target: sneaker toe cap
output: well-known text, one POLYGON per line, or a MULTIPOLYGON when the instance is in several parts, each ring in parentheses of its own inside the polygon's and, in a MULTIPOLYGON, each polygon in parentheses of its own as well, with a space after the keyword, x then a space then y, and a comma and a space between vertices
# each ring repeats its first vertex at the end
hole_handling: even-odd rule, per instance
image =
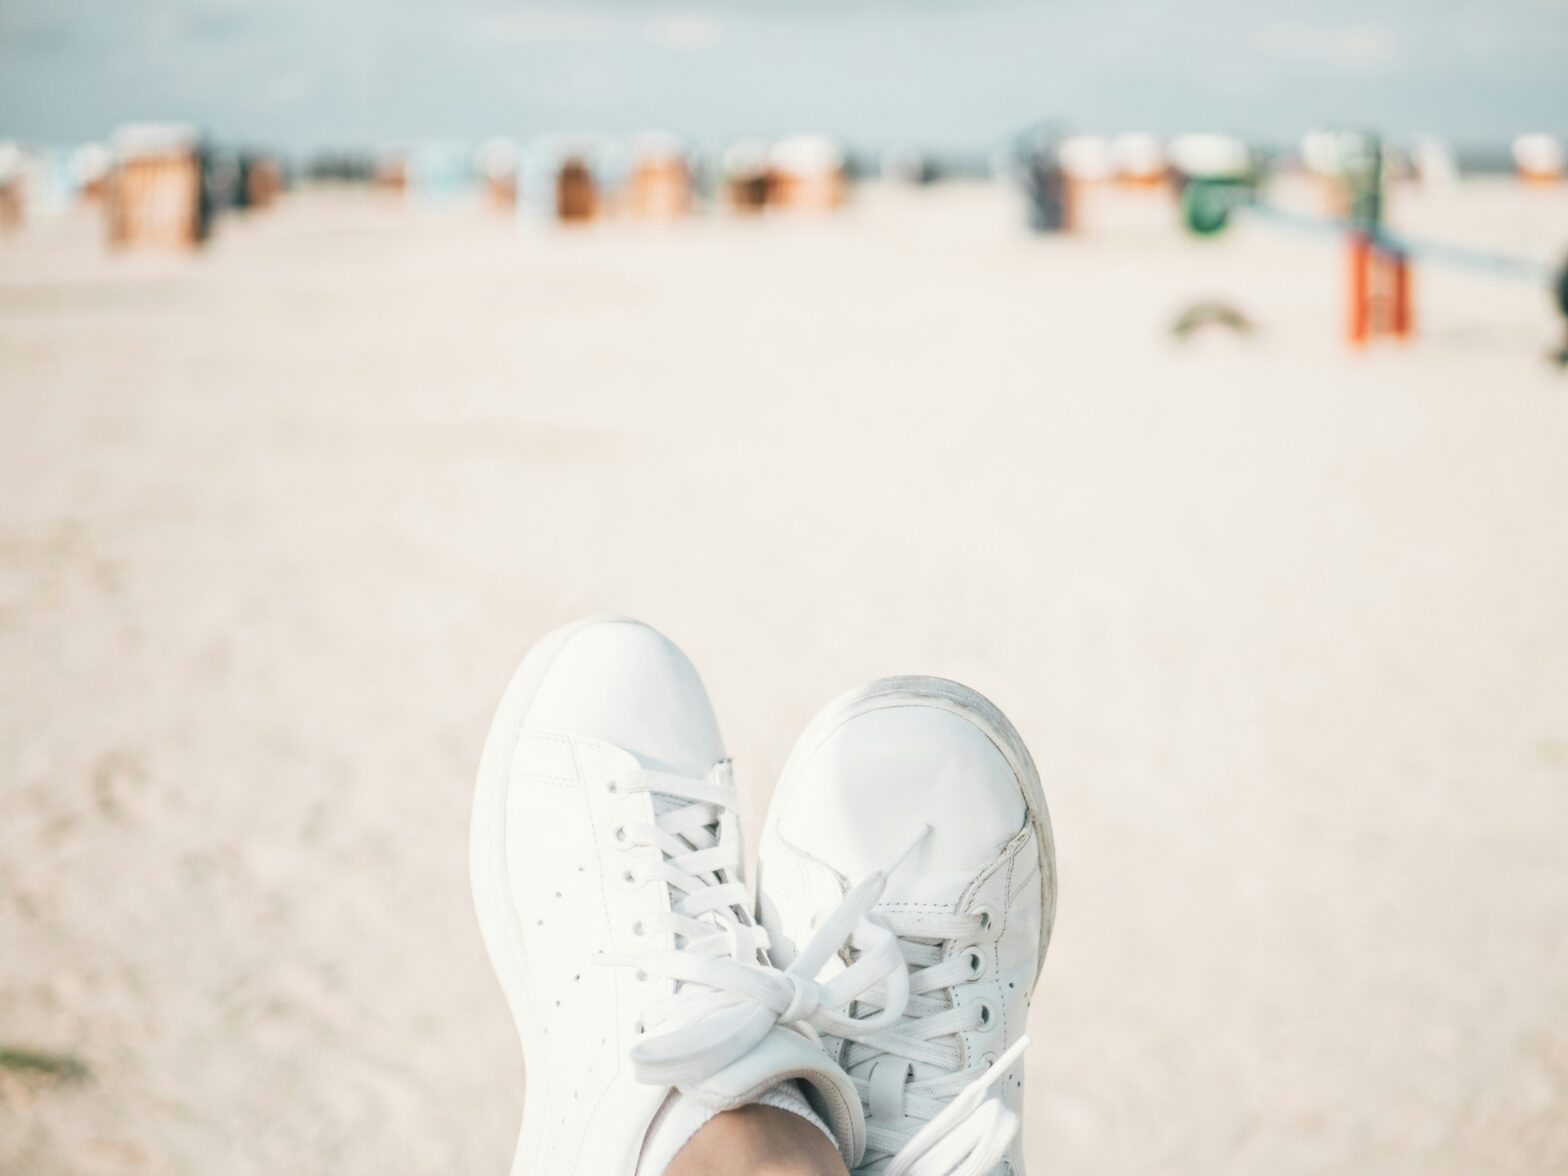
POLYGON ((828 735, 799 769, 781 815, 779 830, 784 839, 852 880, 888 865, 927 825, 933 830, 910 866, 920 870, 953 870, 990 861, 1020 830, 1028 817, 1023 791, 1011 764, 987 734, 965 718, 938 707, 915 703, 887 706, 857 715, 828 735))
POLYGON ((632 619, 608 618, 583 623, 571 631, 553 657, 538 684, 523 723, 525 731, 559 731, 612 744, 636 755, 647 767, 700 776, 725 754, 710 701, 695 668, 680 648, 652 627, 632 619))

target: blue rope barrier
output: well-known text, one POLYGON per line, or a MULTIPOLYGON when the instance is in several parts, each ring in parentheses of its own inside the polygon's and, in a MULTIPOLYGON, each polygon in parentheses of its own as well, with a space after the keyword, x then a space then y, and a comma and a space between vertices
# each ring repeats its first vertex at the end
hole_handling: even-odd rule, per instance
POLYGON ((1312 236, 1340 236, 1355 229, 1351 222, 1344 219, 1328 218, 1293 212, 1263 203, 1255 199, 1239 198, 1236 203, 1236 207, 1259 217, 1312 236))
MULTIPOLYGON (((1453 245, 1409 236, 1379 228, 1373 235, 1376 244, 1385 249, 1400 253, 1413 259, 1486 273, 1495 277, 1525 281, 1535 284, 1548 284, 1557 280, 1560 267, 1538 259, 1453 245)), ((1234 199, 1234 206, 1266 220, 1316 236, 1336 236, 1364 230, 1352 220, 1320 217, 1288 211, 1268 204, 1254 197, 1239 193, 1234 199)))
POLYGON ((1556 277, 1556 267, 1536 259, 1445 244, 1380 230, 1377 236, 1378 243, 1414 258, 1488 273, 1498 277, 1513 277, 1536 283, 1547 283, 1556 277))

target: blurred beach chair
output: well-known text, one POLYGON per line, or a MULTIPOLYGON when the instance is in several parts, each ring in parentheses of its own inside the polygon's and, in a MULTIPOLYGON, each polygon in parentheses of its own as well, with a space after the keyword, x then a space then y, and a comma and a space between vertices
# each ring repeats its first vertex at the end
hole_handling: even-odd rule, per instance
POLYGON ((130 124, 117 131, 112 140, 114 165, 109 185, 108 215, 110 244, 120 248, 194 249, 207 238, 210 228, 210 209, 204 189, 202 151, 198 132, 189 124, 130 124))
POLYGON ((1516 175, 1526 183, 1541 185, 1554 185, 1562 182, 1568 171, 1568 153, 1562 140, 1553 135, 1542 133, 1530 133, 1517 136, 1510 147, 1516 175))
POLYGON ((675 220, 688 214, 692 204, 692 175, 684 145, 672 136, 652 135, 640 139, 633 145, 626 195, 626 205, 632 216, 640 220, 659 221, 675 220))
POLYGON ((781 208, 819 212, 837 210, 848 200, 848 174, 845 154, 837 144, 821 135, 792 135, 777 142, 767 154, 767 203, 781 208))
POLYGON ((769 194, 769 178, 766 146, 759 142, 746 140, 732 144, 722 152, 719 162, 719 184, 720 202, 727 210, 743 213, 758 213, 767 206, 769 194))
POLYGON ((593 219, 599 211, 600 202, 597 184, 587 159, 573 155, 562 160, 556 170, 554 188, 556 219, 564 224, 584 223, 593 219))
POLYGON ((484 142, 475 154, 475 166, 480 178, 485 206, 495 212, 508 216, 516 216, 520 187, 519 146, 511 139, 496 137, 484 142))
POLYGON ((1115 179, 1121 186, 1135 188, 1157 188, 1166 184, 1171 176, 1165 147, 1158 135, 1142 132, 1128 132, 1116 136, 1108 145, 1115 179))
POLYGON ((384 147, 376 153, 372 167, 372 184, 375 190, 389 195, 401 197, 407 192, 409 181, 409 165, 407 152, 403 147, 384 147))

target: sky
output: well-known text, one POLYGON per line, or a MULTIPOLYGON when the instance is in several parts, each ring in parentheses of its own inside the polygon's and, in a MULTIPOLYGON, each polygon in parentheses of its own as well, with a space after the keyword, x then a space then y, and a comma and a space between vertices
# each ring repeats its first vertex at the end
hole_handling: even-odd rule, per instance
POLYGON ((1285 144, 1313 125, 1355 123, 1400 136, 1431 131, 1464 145, 1504 142, 1521 129, 1568 132, 1568 0, 863 0, 581 0, 530 4, 514 0, 0 0, 0 135, 53 144, 102 138, 124 120, 194 120, 221 141, 302 150, 436 138, 529 137, 540 133, 673 131, 706 142, 811 129, 867 146, 904 142, 940 148, 984 150, 1029 123, 1050 117, 1080 130, 1222 130, 1285 144))

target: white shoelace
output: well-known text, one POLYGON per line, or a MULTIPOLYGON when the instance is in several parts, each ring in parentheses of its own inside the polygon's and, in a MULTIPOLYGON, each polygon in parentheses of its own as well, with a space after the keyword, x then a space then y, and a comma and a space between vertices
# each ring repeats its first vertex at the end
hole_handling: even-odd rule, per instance
POLYGON ((622 794, 652 793, 660 810, 651 823, 623 823, 614 832, 618 845, 657 847, 658 863, 627 867, 622 876, 627 886, 655 882, 670 887, 672 910, 643 917, 632 931, 640 937, 672 935, 675 945, 596 957, 596 963, 638 968, 638 977, 658 976, 677 981, 674 995, 650 1000, 643 1014, 644 1037, 630 1050, 634 1073, 641 1083, 679 1087, 686 1092, 752 1050, 777 1024, 791 1024, 815 1040, 820 1033, 857 1038, 893 1027, 910 999, 909 974, 895 934, 870 913, 883 892, 885 872, 873 873, 849 891, 840 907, 820 926, 789 969, 781 971, 765 963, 769 936, 750 916, 748 894, 738 875, 742 850, 736 813, 736 792, 725 762, 701 779, 643 770, 620 776, 608 786, 622 794), (826 963, 846 945, 856 954, 855 963, 826 983, 815 979, 826 963), (850 1004, 875 988, 880 1010, 870 1018, 850 1017, 850 1004))
POLYGON ((1020 1117, 999 1098, 987 1098, 990 1088, 1006 1074, 1030 1043, 1027 1035, 1023 1035, 978 1077, 966 1086, 950 1103, 914 1135, 885 1169, 885 1176, 988 1176, 1005 1156, 1020 1125, 1020 1117))
MULTIPOLYGON (((990 936, 990 916, 980 912, 964 915, 882 912, 877 917, 897 935, 909 969, 910 993, 898 1024, 852 1040, 842 1061, 851 1072, 871 1060, 867 1076, 854 1079, 864 1104, 870 1108, 864 1170, 887 1176, 988 1176, 1004 1157, 1019 1127, 1019 1117, 1000 1099, 986 1096, 1028 1046, 1024 1036, 998 1058, 983 1057, 965 1068, 958 1034, 983 1027, 993 1014, 985 1004, 954 1005, 945 991, 978 977, 985 957, 973 947, 944 956, 944 943, 979 945, 990 936), (913 1062, 941 1070, 937 1075, 912 1080, 913 1062)), ((876 1009, 879 1022, 893 1002, 882 1007, 880 991, 860 998, 861 1006, 876 1009)))

